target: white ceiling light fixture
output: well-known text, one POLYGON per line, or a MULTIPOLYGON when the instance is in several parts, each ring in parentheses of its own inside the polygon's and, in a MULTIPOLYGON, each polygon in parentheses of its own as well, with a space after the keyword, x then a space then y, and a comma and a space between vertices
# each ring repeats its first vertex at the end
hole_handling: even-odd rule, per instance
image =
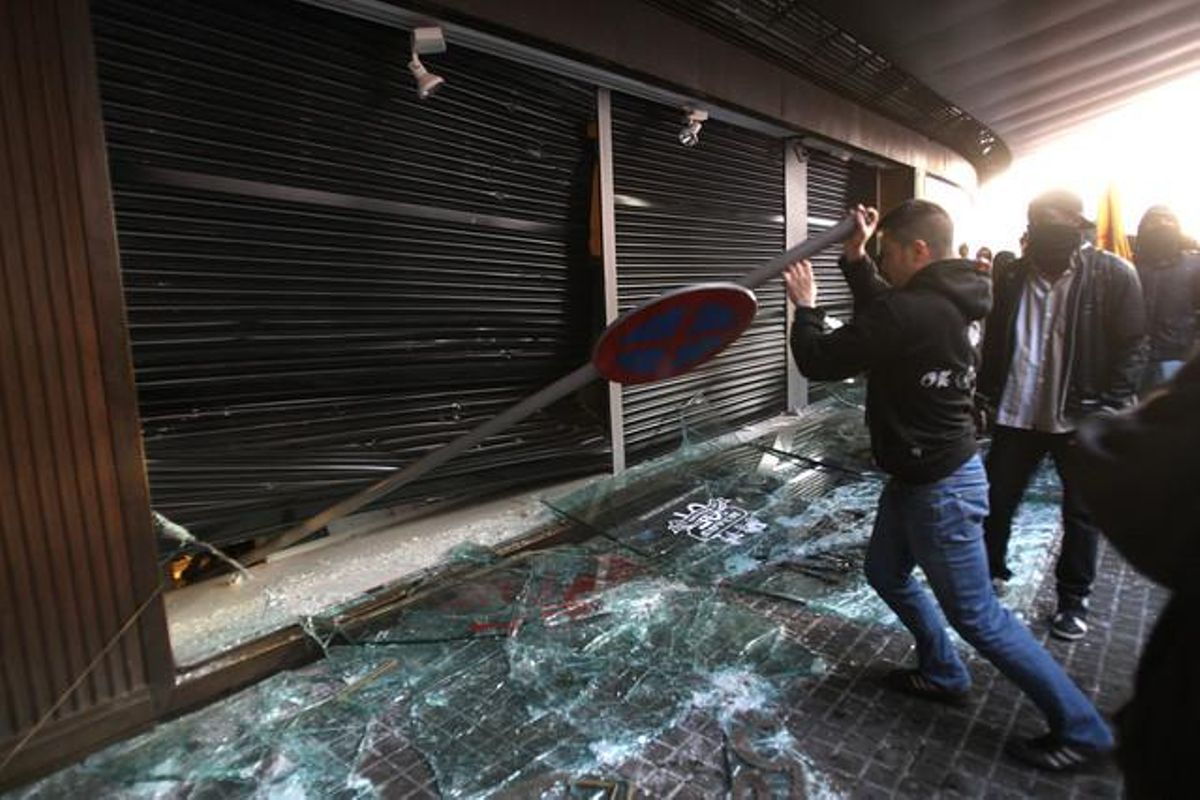
POLYGON ((416 81, 418 98, 426 100, 446 82, 444 78, 428 71, 419 58, 421 54, 435 54, 445 52, 446 44, 442 28, 437 26, 415 28, 412 32, 412 52, 409 69, 416 81))
POLYGON ((678 135, 679 143, 686 147, 695 147, 698 143, 702 125, 708 119, 709 115, 707 111, 703 110, 686 108, 685 124, 680 130, 678 135))

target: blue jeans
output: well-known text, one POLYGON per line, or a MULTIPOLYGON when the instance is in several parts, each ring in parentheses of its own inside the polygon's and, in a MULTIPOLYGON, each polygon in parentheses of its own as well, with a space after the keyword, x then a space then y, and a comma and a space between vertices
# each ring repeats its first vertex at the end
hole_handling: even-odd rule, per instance
POLYGON ((933 483, 916 485, 890 480, 882 493, 865 563, 868 581, 915 637, 920 672, 931 682, 948 690, 963 691, 970 687, 970 675, 958 655, 945 628, 946 617, 957 632, 1024 692, 1047 718, 1051 732, 1070 743, 1108 749, 1114 744, 1111 732, 1099 712, 1018 619, 998 602, 992 590, 981 525, 988 512, 988 489, 986 475, 980 457, 974 456, 949 476, 933 483), (919 564, 936 596, 937 604, 911 574, 919 564))

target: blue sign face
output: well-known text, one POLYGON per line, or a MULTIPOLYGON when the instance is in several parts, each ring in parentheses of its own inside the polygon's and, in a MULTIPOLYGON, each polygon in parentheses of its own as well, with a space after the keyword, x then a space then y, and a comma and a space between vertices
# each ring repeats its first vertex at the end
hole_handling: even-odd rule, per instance
POLYGON ((712 358, 738 337, 752 321, 756 308, 754 294, 739 286, 722 284, 692 287, 657 299, 623 317, 611 326, 597 347, 594 362, 603 376, 621 383, 643 383, 680 375, 712 358))

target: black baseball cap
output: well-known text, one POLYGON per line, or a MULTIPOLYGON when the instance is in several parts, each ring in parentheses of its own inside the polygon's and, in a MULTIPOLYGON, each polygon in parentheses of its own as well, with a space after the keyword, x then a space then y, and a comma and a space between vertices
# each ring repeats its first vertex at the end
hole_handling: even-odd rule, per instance
POLYGON ((1055 189, 1039 194, 1028 206, 1028 218, 1031 223, 1035 214, 1040 211, 1053 209, 1073 215, 1078 221, 1079 227, 1094 227, 1094 223, 1083 216, 1083 203, 1079 196, 1065 189, 1055 189))

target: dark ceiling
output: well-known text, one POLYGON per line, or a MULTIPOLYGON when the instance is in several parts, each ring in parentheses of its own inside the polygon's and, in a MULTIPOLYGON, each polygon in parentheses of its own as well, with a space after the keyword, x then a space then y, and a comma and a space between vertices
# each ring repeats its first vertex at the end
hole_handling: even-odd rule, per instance
POLYGON ((752 50, 818 83, 952 147, 975 164, 982 178, 1005 168, 1012 153, 1020 155, 1125 102, 1141 92, 1200 69, 1200 0, 797 0, 647 0, 655 5, 752 50))
POLYGON ((1200 0, 909 0, 885 2, 878 0, 806 0, 805 4, 838 25, 997 132, 1014 153, 1021 154, 1125 102, 1142 91, 1200 69, 1200 0))
POLYGON ((863 43, 858 37, 809 6, 793 0, 645 0, 652 5, 753 52, 809 80, 951 147, 972 162, 982 178, 1004 169, 1012 159, 1008 149, 988 127, 880 53, 863 43))

